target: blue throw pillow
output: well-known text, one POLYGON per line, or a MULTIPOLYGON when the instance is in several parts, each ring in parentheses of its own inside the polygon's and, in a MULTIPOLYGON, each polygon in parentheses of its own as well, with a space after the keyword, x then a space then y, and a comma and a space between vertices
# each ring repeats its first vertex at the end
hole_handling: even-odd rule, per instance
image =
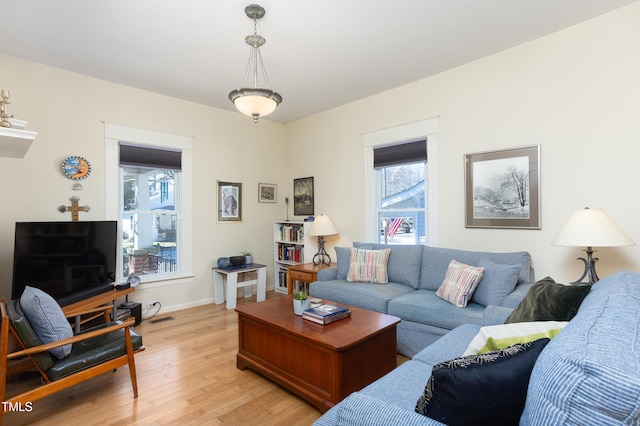
POLYGON ((335 247, 337 268, 337 274, 336 279, 341 280, 346 280, 348 273, 350 265, 350 259, 351 255, 349 247, 335 247))
POLYGON ((494 305, 501 305, 508 294, 514 290, 518 281, 521 267, 522 266, 517 264, 513 265, 499 264, 487 258, 482 258, 479 262, 478 267, 484 267, 484 275, 482 280, 479 284, 472 298, 472 302, 485 306, 494 305))
MULTIPOLYGON (((68 338, 73 337, 73 331, 60 306, 52 297, 43 291, 37 288, 27 286, 20 298, 20 306, 24 314, 40 341, 44 344, 54 342, 68 338)), ((61 359, 67 356, 71 353, 72 345, 70 344, 49 350, 49 353, 56 358, 61 359)))
POLYGON ((472 355, 437 364, 433 367, 431 376, 425 388, 424 393, 418 400, 415 411, 426 416, 451 426, 464 425, 517 425, 524 409, 530 374, 539 355, 550 339, 540 339, 533 342, 518 344, 502 350, 489 352, 481 355, 472 355))

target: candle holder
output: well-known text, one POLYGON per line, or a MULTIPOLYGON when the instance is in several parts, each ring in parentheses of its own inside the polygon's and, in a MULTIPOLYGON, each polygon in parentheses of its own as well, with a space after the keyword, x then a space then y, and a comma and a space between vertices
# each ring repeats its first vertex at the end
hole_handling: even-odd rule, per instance
POLYGON ((0 127, 10 128, 11 124, 8 120, 8 118, 13 117, 8 115, 7 111, 7 107, 10 103, 8 100, 10 96, 10 92, 3 89, 0 92, 0 96, 2 99, 0 102, 0 127))

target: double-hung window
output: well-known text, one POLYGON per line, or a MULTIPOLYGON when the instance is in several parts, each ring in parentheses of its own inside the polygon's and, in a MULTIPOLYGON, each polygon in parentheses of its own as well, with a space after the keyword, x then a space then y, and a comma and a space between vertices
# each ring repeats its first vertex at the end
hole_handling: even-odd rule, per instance
POLYGON ((437 173, 438 117, 425 119, 364 134, 365 172, 365 234, 367 241, 376 241, 388 244, 424 244, 437 247, 439 242, 438 227, 438 194, 437 173))
POLYGON ((105 128, 107 173, 106 178, 107 218, 118 218, 120 239, 118 269, 122 274, 116 279, 120 282, 126 282, 129 275, 134 273, 140 277, 142 282, 161 281, 168 284, 175 280, 192 276, 191 217, 191 150, 192 138, 116 125, 107 124, 105 128))
POLYGON ((133 145, 122 142, 118 145, 120 149, 120 181, 121 185, 120 218, 122 229, 123 275, 127 276, 132 273, 139 275, 162 275, 179 273, 180 248, 178 239, 181 208, 180 200, 181 166, 181 151, 133 145))
POLYGON ((427 152, 426 139, 416 141, 402 143, 395 145, 374 148, 373 155, 374 159, 375 199, 379 229, 378 242, 388 244, 426 244, 426 186, 427 152))

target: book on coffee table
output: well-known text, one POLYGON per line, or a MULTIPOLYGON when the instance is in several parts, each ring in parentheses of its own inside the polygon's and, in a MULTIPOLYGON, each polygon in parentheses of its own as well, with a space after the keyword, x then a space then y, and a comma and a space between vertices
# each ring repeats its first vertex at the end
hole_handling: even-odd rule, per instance
POLYGON ((326 324, 346 317, 352 315, 348 308, 327 304, 323 304, 323 305, 306 310, 303 313, 303 318, 313 321, 320 324, 326 324))
POLYGON ((313 316, 303 313, 302 318, 322 325, 324 325, 346 318, 351 316, 351 312, 347 310, 348 311, 344 312, 324 318, 317 318, 313 316))

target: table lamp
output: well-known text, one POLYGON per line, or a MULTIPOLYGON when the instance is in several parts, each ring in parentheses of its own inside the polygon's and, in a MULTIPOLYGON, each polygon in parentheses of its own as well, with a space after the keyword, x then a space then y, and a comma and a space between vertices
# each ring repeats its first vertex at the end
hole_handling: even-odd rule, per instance
POLYGON ((316 216, 309 232, 310 236, 318 236, 318 252, 314 255, 313 260, 314 265, 324 264, 328 265, 331 263, 331 259, 324 247, 324 236, 338 234, 337 230, 328 216, 322 215, 316 216))
POLYGON ((583 261, 585 265, 585 269, 581 277, 571 284, 581 284, 584 278, 588 276, 588 284, 593 284, 599 280, 595 270, 595 263, 599 258, 593 258, 593 247, 611 247, 630 246, 635 244, 605 213, 602 209, 589 209, 587 206, 585 209, 574 211, 569 217, 563 228, 553 241, 551 245, 563 246, 582 247, 586 247, 587 259, 581 257, 576 259, 583 261))

